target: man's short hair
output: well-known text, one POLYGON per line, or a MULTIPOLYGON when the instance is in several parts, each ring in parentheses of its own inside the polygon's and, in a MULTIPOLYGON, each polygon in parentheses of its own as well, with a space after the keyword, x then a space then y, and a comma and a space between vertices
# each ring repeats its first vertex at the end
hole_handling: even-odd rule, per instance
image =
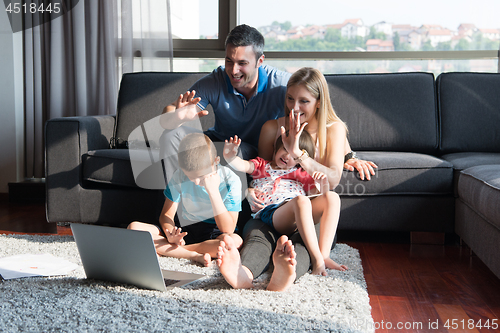
POLYGON ((245 46, 252 46, 257 60, 263 55, 265 42, 263 35, 255 28, 252 27, 245 24, 240 25, 232 29, 226 38, 225 43, 226 49, 228 44, 232 44, 236 47, 245 46))
POLYGON ((202 133, 192 133, 185 136, 181 141, 179 145, 178 157, 178 161, 180 168, 188 172, 206 169, 214 165, 217 153, 215 146, 208 136, 202 133))

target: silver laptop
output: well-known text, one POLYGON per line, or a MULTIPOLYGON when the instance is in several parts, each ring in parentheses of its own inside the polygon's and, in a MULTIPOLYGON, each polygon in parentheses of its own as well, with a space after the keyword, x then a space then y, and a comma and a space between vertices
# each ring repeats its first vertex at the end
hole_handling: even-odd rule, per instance
POLYGON ((204 275, 174 271, 161 270, 152 237, 149 232, 101 226, 72 223, 71 227, 87 278, 134 285, 141 288, 163 291, 191 283, 205 276, 204 275))

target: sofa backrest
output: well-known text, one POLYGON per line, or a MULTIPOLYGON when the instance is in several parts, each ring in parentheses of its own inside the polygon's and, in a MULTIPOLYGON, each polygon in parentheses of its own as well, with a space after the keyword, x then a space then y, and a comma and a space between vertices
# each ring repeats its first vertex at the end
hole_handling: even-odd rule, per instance
POLYGON ((438 146, 438 122, 435 93, 435 83, 433 74, 427 73, 392 73, 388 74, 361 74, 325 75, 329 88, 331 100, 334 108, 339 117, 347 124, 349 132, 349 141, 353 150, 378 150, 427 153, 436 153, 438 146))
POLYGON ((440 149, 441 153, 466 152, 500 152, 500 73, 465 73, 455 72, 440 74, 436 80, 439 104, 440 126, 441 136, 440 149))
MULTIPOLYGON (((132 131, 143 123, 161 115, 164 107, 174 102, 181 93, 185 93, 196 81, 208 73, 155 72, 142 72, 138 73, 128 73, 123 75, 118 96, 117 111, 117 118, 114 136, 126 141, 132 131)), ((203 129, 207 129, 213 125, 213 112, 210 106, 207 110, 211 113, 207 116, 200 118, 203 129)))

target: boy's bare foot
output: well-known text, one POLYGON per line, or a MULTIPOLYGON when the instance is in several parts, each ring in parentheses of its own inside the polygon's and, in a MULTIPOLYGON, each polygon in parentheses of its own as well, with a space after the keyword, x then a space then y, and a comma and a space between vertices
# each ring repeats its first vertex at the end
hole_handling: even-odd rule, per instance
POLYGON ((285 291, 292 285, 296 277, 296 254, 292 243, 285 234, 278 239, 275 251, 274 250, 273 256, 274 270, 270 281, 267 287, 267 290, 274 291, 285 291))
POLYGON ((253 287, 253 277, 250 271, 246 267, 242 266, 239 252, 235 245, 234 241, 229 235, 225 235, 218 248, 218 255, 217 264, 221 273, 227 282, 235 289, 244 289, 253 287))
POLYGON ((200 263, 206 267, 210 266, 212 259, 209 253, 204 253, 206 254, 200 254, 200 255, 193 258, 193 260, 199 263, 200 263))
POLYGON ((348 267, 344 265, 341 265, 337 263, 330 258, 325 258, 325 264, 326 268, 333 269, 341 271, 345 271, 348 270, 348 267))

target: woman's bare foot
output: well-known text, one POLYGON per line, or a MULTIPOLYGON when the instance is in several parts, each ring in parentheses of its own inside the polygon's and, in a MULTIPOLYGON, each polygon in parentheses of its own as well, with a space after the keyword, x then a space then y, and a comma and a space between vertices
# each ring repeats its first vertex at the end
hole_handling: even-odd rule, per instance
POLYGON ((193 260, 199 263, 200 263, 206 267, 210 266, 212 259, 209 253, 204 253, 206 254, 200 254, 200 255, 193 258, 193 260))
POLYGON ((296 254, 292 243, 285 234, 278 239, 275 251, 274 250, 273 256, 274 270, 270 281, 267 287, 267 290, 274 291, 285 291, 292 285, 296 277, 296 254))
POLYGON ((348 267, 344 265, 341 265, 337 263, 330 258, 325 258, 325 264, 326 268, 333 269, 341 271, 345 271, 348 270, 348 267))
POLYGON ((225 235, 218 248, 218 255, 217 264, 221 273, 227 282, 235 289, 244 289, 253 287, 253 277, 251 272, 246 267, 242 266, 239 252, 235 245, 234 241, 229 235, 225 235))

